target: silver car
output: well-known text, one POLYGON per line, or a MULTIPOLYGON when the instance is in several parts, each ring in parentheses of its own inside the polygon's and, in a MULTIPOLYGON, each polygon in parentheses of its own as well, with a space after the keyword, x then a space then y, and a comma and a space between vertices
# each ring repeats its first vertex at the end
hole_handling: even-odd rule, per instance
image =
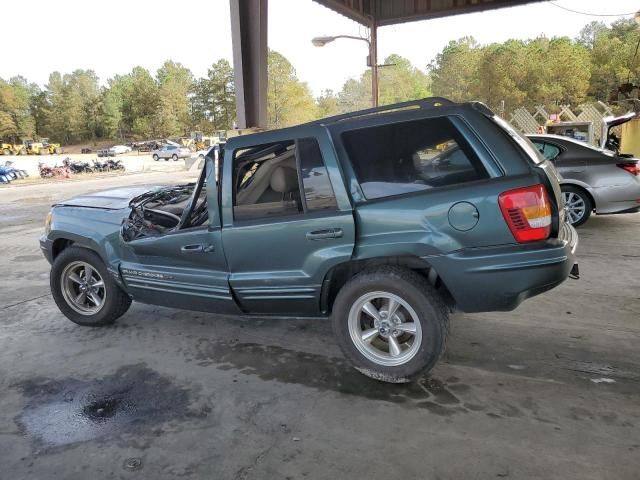
POLYGON ((191 155, 191 151, 187 148, 168 144, 170 145, 165 145, 158 149, 152 151, 152 156, 155 161, 162 159, 168 160, 169 159, 176 161, 181 158, 189 158, 191 155))
POLYGON ((530 139, 547 159, 553 162, 563 178, 561 185, 564 196, 565 206, 570 222, 575 226, 583 225, 593 212, 600 214, 632 213, 640 211, 640 160, 627 155, 596 147, 567 137, 554 135, 529 135, 530 139))

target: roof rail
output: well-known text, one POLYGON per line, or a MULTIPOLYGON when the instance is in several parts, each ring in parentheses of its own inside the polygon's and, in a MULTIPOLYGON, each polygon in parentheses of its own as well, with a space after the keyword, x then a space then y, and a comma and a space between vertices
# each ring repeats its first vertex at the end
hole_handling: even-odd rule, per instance
POLYGON ((391 104, 337 115, 321 119, 311 122, 311 124, 324 124, 336 122, 348 119, 390 111, 399 110, 412 107, 425 108, 433 108, 448 105, 454 105, 457 103, 442 97, 430 97, 426 98, 391 104))

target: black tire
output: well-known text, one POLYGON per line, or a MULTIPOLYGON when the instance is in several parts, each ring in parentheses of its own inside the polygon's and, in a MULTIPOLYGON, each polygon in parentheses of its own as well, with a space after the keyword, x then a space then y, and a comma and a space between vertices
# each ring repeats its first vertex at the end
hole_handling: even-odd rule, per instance
POLYGON ((53 297, 60 311, 75 324, 86 326, 102 326, 111 324, 128 310, 131 304, 131 298, 115 283, 100 257, 94 252, 88 249, 77 247, 69 247, 62 251, 54 261, 52 267, 50 275, 50 286, 53 297), (103 306, 98 312, 92 315, 82 314, 73 309, 64 297, 62 290, 62 273, 69 264, 77 261, 85 262, 98 272, 104 283, 106 293, 103 306))
POLYGON ((178 156, 175 154, 173 154, 171 158, 172 158, 173 161, 177 161, 178 160, 178 156))
POLYGON ((579 206, 581 201, 584 205, 584 212, 580 218, 576 219, 574 214, 571 213, 570 209, 567 209, 567 218, 573 227, 578 227, 587 222, 591 215, 594 208, 593 202, 587 192, 581 188, 570 185, 562 185, 561 187, 565 202, 565 208, 569 207, 567 202, 568 198, 574 200, 578 198, 578 204, 579 206))
POLYGON ((3 155, 10 155, 11 153, 12 152, 8 149, 3 149, 3 155))
POLYGON ((448 328, 448 310, 443 300, 425 278, 411 270, 392 266, 385 266, 361 272, 345 284, 339 292, 334 303, 331 318, 336 339, 342 351, 358 371, 372 378, 391 383, 402 383, 410 381, 420 374, 431 370, 445 351, 448 328), (365 356, 356 346, 351 336, 348 323, 349 314, 352 307, 362 296, 369 292, 389 292, 403 300, 416 312, 422 332, 422 340, 414 356, 401 365, 387 366, 376 363, 365 356))
POLYGON ((154 154, 152 158, 153 158, 154 161, 159 161, 159 156, 156 154, 154 154))

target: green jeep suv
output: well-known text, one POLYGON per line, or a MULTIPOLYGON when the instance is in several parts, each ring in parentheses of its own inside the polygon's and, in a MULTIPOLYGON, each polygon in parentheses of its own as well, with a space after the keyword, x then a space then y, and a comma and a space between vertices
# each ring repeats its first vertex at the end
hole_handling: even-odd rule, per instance
POLYGON ((527 298, 555 287, 578 269, 574 258, 578 240, 574 229, 566 222, 558 174, 530 142, 480 103, 456 103, 440 98, 430 98, 335 116, 295 127, 234 137, 223 146, 210 149, 198 181, 188 185, 125 188, 81 196, 53 206, 40 247, 51 264, 51 290, 60 311, 77 324, 94 326, 112 323, 127 311, 132 301, 211 312, 255 316, 323 317, 332 321, 336 341, 356 368, 365 374, 384 381, 403 382, 433 367, 444 351, 450 311, 476 312, 514 309, 527 298))

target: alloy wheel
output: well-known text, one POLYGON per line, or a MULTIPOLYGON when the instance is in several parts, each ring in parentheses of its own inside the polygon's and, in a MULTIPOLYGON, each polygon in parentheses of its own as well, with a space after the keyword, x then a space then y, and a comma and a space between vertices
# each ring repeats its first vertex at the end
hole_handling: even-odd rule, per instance
POLYGON ((348 328, 353 343, 360 353, 369 360, 378 365, 385 366, 398 366, 408 363, 418 352, 422 342, 422 331, 420 322, 414 309, 403 299, 397 295, 387 292, 377 291, 364 294, 354 302, 348 316, 348 328))
POLYGON ((104 306, 107 294, 104 281, 98 271, 88 263, 81 261, 75 261, 66 266, 61 275, 61 288, 64 299, 71 308, 82 315, 94 315, 100 311, 104 306))
POLYGON ((584 216, 586 212, 586 205, 584 200, 581 196, 574 192, 569 191, 567 192, 563 192, 566 212, 567 212, 571 224, 575 224, 579 222, 584 216))

